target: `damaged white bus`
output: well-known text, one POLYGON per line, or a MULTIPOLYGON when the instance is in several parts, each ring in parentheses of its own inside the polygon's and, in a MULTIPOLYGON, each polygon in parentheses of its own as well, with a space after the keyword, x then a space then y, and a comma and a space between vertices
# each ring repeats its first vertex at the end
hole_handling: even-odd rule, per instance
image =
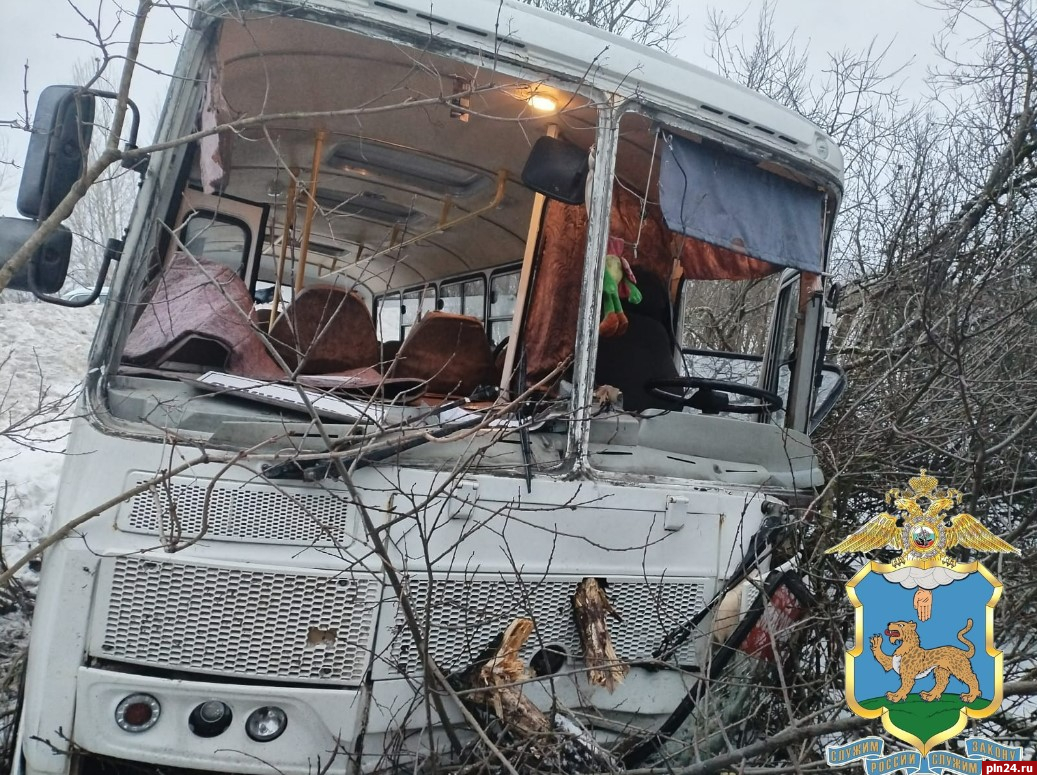
MULTIPOLYGON (((51 529, 110 502, 44 555, 20 722, 16 772, 32 775, 146 772, 308 773, 370 771, 497 756, 539 770, 582 767, 550 759, 552 750, 583 750, 587 772, 645 763, 680 726, 714 667, 717 639, 746 648, 750 601, 773 593, 774 543, 790 513, 823 483, 809 437, 842 386, 838 370, 824 366, 826 263, 841 188, 842 156, 832 140, 806 120, 747 89, 647 48, 509 0, 196 0, 152 154, 134 164, 143 181, 127 233, 108 252, 117 265, 71 436, 51 529), (726 630, 714 621, 718 600, 749 577, 768 594, 745 594, 726 630)), ((96 102, 112 95, 54 86, 44 92, 19 196, 23 216, 0 224, 4 258, 35 229, 80 173, 96 102)), ((71 234, 54 233, 14 284, 59 304, 71 234)), ((757 648, 777 648, 780 638, 756 636, 757 648)))

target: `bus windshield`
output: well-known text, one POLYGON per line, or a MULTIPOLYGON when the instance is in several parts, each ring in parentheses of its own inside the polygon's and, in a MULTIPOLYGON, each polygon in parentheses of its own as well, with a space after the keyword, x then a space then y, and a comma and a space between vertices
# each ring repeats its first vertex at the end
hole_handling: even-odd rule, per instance
MULTIPOLYGON (((127 334, 110 392, 113 414, 203 434, 213 443, 240 437, 244 423, 305 422, 312 413, 353 433, 417 423, 422 427, 471 419, 452 410, 496 412, 497 429, 522 426, 512 415, 534 416, 540 445, 509 445, 490 454, 495 466, 543 469, 567 464, 575 440, 565 421, 586 400, 646 421, 660 412, 782 425, 802 332, 774 322, 775 279, 785 266, 801 270, 805 289, 822 268, 828 199, 822 188, 769 154, 756 157, 690 125, 687 119, 632 102, 618 115, 589 83, 523 72, 476 56, 414 48, 357 32, 280 17, 247 18, 219 25, 194 92, 202 127, 256 117, 239 130, 205 136, 184 159, 184 182, 150 264, 139 272, 140 300, 126 317, 127 334), (727 302, 760 287, 753 296, 760 324, 741 353, 759 365, 724 381, 687 348, 684 331, 701 335, 727 302), (576 161, 573 179, 538 186, 530 166, 541 163, 546 142, 549 172, 552 152, 576 161), (766 367, 765 353, 783 349, 786 376, 766 367), (591 219, 595 199, 611 202, 601 223, 591 219), (576 368, 581 352, 597 352, 588 374, 576 368), (601 132, 618 121, 618 139, 612 147, 601 132)), ((460 450, 440 445, 421 454, 453 459, 460 450)), ((731 347, 714 340, 705 353, 731 347)))

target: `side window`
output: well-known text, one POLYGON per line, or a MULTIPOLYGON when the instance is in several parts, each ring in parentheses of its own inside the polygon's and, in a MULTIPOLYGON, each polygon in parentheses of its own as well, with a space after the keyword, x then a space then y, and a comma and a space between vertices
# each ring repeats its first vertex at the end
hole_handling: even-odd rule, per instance
POLYGON ((246 270, 251 252, 251 237, 247 225, 239 219, 208 211, 200 210, 190 214, 184 223, 180 238, 184 248, 194 255, 204 257, 229 267, 248 282, 250 278, 246 277, 246 270))
POLYGON ((434 286, 428 286, 424 288, 403 293, 399 316, 400 322, 400 340, 405 339, 413 325, 427 313, 435 309, 436 305, 436 291, 434 286))
POLYGON ((481 321, 485 320, 485 279, 481 277, 464 282, 465 314, 475 317, 481 321))
POLYGON ((440 310, 448 313, 457 314, 463 314, 464 306, 464 300, 463 291, 464 283, 450 283, 441 285, 439 294, 440 298, 439 305, 440 310))
POLYGON ((485 276, 478 276, 441 283, 437 295, 435 286, 430 285, 423 288, 385 294, 377 302, 377 325, 379 337, 382 342, 405 338, 414 324, 430 311, 435 310, 472 317, 486 325, 491 344, 495 346, 509 335, 516 304, 520 272, 516 269, 494 274, 489 281, 489 295, 485 276))
POLYGON ((444 283, 440 288, 440 303, 439 307, 442 311, 474 317, 482 321, 485 316, 485 281, 482 276, 454 282, 444 283))
POLYGON ((398 292, 384 295, 379 301, 377 307, 377 319, 378 337, 381 342, 394 341, 400 337, 401 315, 401 298, 398 292))
MULTIPOLYGON (((771 325, 771 337, 763 378, 767 388, 777 393, 782 399, 783 403, 788 403, 792 370, 797 356, 796 347, 797 305, 800 282, 800 274, 792 270, 786 270, 782 273, 780 286, 775 304, 771 325)), ((785 408, 775 412, 771 413, 770 421, 779 425, 785 425, 785 408)))
POLYGON ((193 188, 186 188, 183 194, 176 220, 176 238, 169 240, 167 257, 183 248, 191 253, 218 262, 239 274, 252 291, 256 290, 260 266, 260 255, 270 207, 266 204, 260 204, 224 194, 210 195, 193 188))
POLYGON ((491 343, 495 346, 509 335, 517 297, 520 276, 517 270, 492 276, 490 282, 489 331, 491 343))
POLYGON ((818 379, 817 389, 815 397, 815 407, 808 426, 808 434, 812 434, 835 405, 842 394, 845 387, 845 375, 841 368, 834 364, 823 364, 818 379))

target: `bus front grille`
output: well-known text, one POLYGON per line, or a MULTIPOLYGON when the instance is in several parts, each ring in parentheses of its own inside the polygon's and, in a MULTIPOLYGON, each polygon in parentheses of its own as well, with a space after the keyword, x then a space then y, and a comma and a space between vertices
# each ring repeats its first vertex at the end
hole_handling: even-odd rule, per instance
POLYGON ((97 627, 91 640, 91 653, 100 658, 165 669, 265 680, 309 682, 352 686, 359 685, 369 662, 382 583, 368 573, 345 574, 245 569, 239 566, 195 565, 136 557, 124 557, 102 562, 101 589, 108 590, 107 600, 101 599, 103 627, 97 627))
MULTIPOLYGON (((179 537, 184 540, 200 535, 209 540, 226 540, 284 545, 345 545, 352 542, 356 526, 356 509, 341 491, 326 489, 316 491, 285 486, 275 488, 264 482, 205 481, 189 477, 175 477, 170 482, 139 493, 121 509, 117 523, 120 529, 130 532, 179 537)), ((132 487, 147 480, 138 475, 129 481, 132 487)))
MULTIPOLYGON (((429 632, 429 653, 447 671, 465 668, 516 617, 532 618, 536 628, 520 653, 524 661, 545 646, 561 646, 565 653, 579 658, 582 650, 572 615, 571 600, 581 577, 548 576, 519 582, 477 576, 465 579, 435 579, 430 586, 427 579, 413 578, 408 582, 409 597, 422 630, 429 632)), ((704 606, 705 585, 695 580, 608 579, 607 594, 621 620, 609 620, 609 629, 618 657, 625 661, 651 661, 653 650, 661 645, 666 635, 687 621, 704 606)), ((407 675, 419 672, 420 659, 401 612, 397 608, 395 633, 390 650, 390 662, 397 672, 407 675)), ((690 638, 677 649, 673 659, 686 668, 696 665, 695 638, 690 638)))

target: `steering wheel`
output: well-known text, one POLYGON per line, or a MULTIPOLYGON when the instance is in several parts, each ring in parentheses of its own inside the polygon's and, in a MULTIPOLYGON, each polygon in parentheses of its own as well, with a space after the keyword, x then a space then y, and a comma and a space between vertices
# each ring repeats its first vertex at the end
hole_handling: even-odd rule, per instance
POLYGON ((783 409, 783 399, 775 393, 756 387, 740 383, 694 377, 677 377, 675 378, 647 380, 644 384, 644 388, 650 395, 661 400, 671 402, 698 409, 705 414, 717 414, 723 412, 742 414, 754 414, 762 411, 775 412, 783 409), (717 395, 731 393, 759 399, 763 404, 747 405, 730 404, 727 395, 717 395), (688 391, 693 389, 697 391, 689 396, 688 391))

